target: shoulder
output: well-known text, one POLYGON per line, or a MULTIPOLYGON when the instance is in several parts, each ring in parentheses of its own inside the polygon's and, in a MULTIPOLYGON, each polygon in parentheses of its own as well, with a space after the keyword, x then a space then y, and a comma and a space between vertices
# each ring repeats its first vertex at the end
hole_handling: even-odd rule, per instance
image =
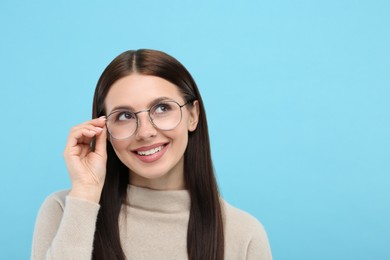
POLYGON ((50 195, 45 199, 40 208, 37 216, 35 225, 32 248, 32 258, 43 259, 45 254, 51 243, 57 231, 64 213, 65 205, 65 199, 69 191, 59 191, 50 195))
POLYGON ((66 196, 68 195, 69 191, 70 190, 61 190, 51 194, 47 197, 46 198, 42 205, 42 207, 49 206, 56 206, 60 208, 64 209, 65 205, 66 196))
POLYGON ((235 233, 237 235, 246 236, 250 237, 251 236, 255 236, 259 234, 265 234, 265 230, 262 224, 255 217, 248 213, 231 205, 223 200, 223 207, 225 215, 226 228, 231 232, 235 233))
POLYGON ((262 223, 253 216, 242 210, 232 206, 223 200, 222 203, 224 212, 225 230, 225 238, 227 250, 227 257, 234 255, 236 257, 232 257, 229 259, 272 259, 268 238, 267 234, 262 223))
MULTIPOLYGON (((93 203, 68 196, 70 190, 62 190, 54 193, 48 196, 43 203, 39 211, 36 221, 33 238, 32 249, 32 259, 44 259, 49 249, 52 255, 63 255, 64 252, 69 253, 73 250, 77 256, 78 252, 89 248, 81 245, 92 245, 93 238, 99 205, 93 203), (74 237, 80 238, 77 246, 74 246, 74 237)), ((62 259, 67 258, 64 255, 62 259)), ((75 258, 81 259, 79 256, 75 258)))
POLYGON ((39 213, 40 216, 44 215, 45 216, 52 216, 53 213, 62 214, 64 210, 66 202, 66 196, 68 195, 69 191, 70 190, 61 190, 56 192, 55 192, 46 197, 40 208, 39 213))

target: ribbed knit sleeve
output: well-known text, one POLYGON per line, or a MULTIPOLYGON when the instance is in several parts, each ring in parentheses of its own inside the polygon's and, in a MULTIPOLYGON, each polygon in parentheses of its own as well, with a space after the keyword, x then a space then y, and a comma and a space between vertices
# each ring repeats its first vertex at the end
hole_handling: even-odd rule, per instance
POLYGON ((56 259, 56 260, 67 259, 87 260, 91 259, 97 215, 101 205, 87 201, 78 199, 68 196, 66 191, 62 191, 49 196, 42 205, 37 218, 34 233, 32 247, 32 260, 38 260, 45 259, 49 260, 56 259))

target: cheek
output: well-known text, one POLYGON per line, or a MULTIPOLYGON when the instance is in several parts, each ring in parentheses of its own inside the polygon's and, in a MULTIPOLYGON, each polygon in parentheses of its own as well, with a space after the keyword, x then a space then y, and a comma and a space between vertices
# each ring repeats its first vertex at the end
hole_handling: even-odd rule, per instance
POLYGON ((181 148, 179 149, 182 150, 186 148, 188 144, 188 132, 187 125, 182 124, 184 125, 180 128, 176 130, 178 130, 176 133, 175 138, 172 138, 177 141, 177 146, 181 148))
POLYGON ((124 141, 112 140, 111 143, 114 150, 117 155, 121 161, 123 161, 122 154, 128 151, 127 146, 128 148, 128 142, 124 141))

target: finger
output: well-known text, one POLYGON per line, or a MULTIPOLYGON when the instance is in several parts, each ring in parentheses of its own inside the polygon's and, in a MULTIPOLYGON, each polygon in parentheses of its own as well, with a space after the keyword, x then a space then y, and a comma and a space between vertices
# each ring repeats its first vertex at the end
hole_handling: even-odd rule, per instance
POLYGON ((88 121, 73 127, 70 131, 66 144, 65 151, 66 152, 72 149, 81 144, 85 145, 89 145, 93 139, 94 136, 96 136, 102 132, 105 125, 106 118, 107 117, 103 116, 102 117, 91 120, 88 121))
POLYGON ((102 116, 98 118, 96 118, 94 119, 86 122, 88 125, 88 123, 94 126, 101 127, 103 127, 105 125, 106 121, 106 116, 102 116))
POLYGON ((73 150, 81 145, 81 146, 88 145, 90 144, 94 137, 103 131, 103 128, 94 127, 90 126, 82 128, 73 128, 70 133, 66 144, 65 152, 69 153, 73 150))
MULTIPOLYGON (((102 131, 103 133, 103 129, 105 126, 106 120, 106 116, 101 116, 101 117, 88 121, 76 127, 83 128, 82 132, 84 136, 89 137, 93 137, 99 135, 102 131), (87 130, 84 129, 89 129, 87 130)), ((93 140, 91 139, 89 139, 81 143, 88 144, 93 140)), ((78 140, 79 142, 80 144, 80 140, 78 140)))
POLYGON ((75 146, 78 144, 89 144, 93 138, 95 136, 104 130, 102 129, 104 128, 100 128, 89 126, 91 127, 87 127, 76 129, 70 133, 68 141, 69 146, 75 146))
POLYGON ((105 157, 107 152, 106 151, 107 134, 107 130, 105 126, 100 134, 99 132, 99 134, 96 137, 95 149, 95 153, 99 154, 100 156, 105 157))
POLYGON ((105 126, 106 121, 106 117, 104 116, 91 120, 87 121, 73 127, 72 130, 75 130, 84 128, 93 129, 94 127, 103 128, 101 127, 105 126))
POLYGON ((72 127, 70 132, 85 128, 92 129, 95 127, 102 128, 104 125, 105 127, 106 118, 107 117, 103 116, 102 117, 87 121, 80 124, 72 127))

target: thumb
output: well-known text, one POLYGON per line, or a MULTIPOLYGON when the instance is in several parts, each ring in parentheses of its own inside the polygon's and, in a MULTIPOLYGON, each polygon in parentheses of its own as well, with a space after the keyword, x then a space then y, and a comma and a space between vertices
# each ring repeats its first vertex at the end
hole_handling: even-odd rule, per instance
POLYGON ((99 155, 103 157, 106 157, 107 152, 106 150, 107 134, 107 130, 105 125, 102 132, 96 136, 95 146, 95 150, 94 152, 99 155))

